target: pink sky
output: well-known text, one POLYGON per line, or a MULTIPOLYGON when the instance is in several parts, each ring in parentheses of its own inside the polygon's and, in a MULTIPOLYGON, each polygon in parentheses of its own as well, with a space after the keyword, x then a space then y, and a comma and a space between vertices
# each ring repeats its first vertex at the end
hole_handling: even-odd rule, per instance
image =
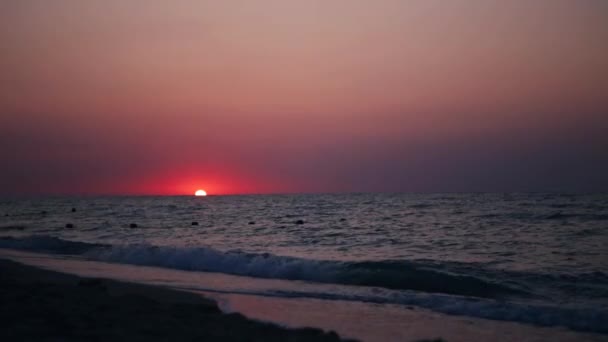
POLYGON ((16 0, 0 2, 0 72, 0 148, 1 166, 0 193, 188 193, 201 186, 212 193, 373 191, 516 191, 535 190, 608 191, 608 137, 608 2, 600 0, 471 1, 330 1, 71 1, 16 0))

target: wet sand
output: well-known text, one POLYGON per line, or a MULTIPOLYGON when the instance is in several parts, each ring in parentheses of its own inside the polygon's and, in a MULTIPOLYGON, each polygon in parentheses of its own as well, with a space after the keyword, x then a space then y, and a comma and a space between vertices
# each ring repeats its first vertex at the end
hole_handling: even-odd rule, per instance
POLYGON ((189 341, 342 341, 337 334, 312 328, 287 329, 271 324, 251 320, 239 314, 222 314, 215 302, 198 295, 152 286, 120 282, 112 280, 80 277, 41 269, 6 260, 0 259, 0 341, 189 341))
POLYGON ((113 264, 10 250, 0 249, 0 341, 29 340, 62 341, 87 340, 153 340, 255 341, 259 340, 312 341, 338 341, 336 334, 326 334, 317 329, 286 330, 273 325, 258 322, 273 322, 279 326, 292 328, 311 327, 338 332, 341 336, 368 342, 407 341, 443 341, 456 342, 485 341, 508 342, 512 341, 543 342, 608 341, 608 336, 574 331, 561 327, 542 327, 515 322, 478 319, 472 317, 447 315, 420 308, 400 305, 381 305, 365 302, 300 298, 267 297, 243 293, 242 289, 265 288, 270 281, 276 286, 283 281, 253 279, 223 274, 192 272, 133 265, 113 264), (237 312, 243 315, 227 315, 219 313, 218 304, 223 313, 237 312), (118 280, 89 280, 102 278, 118 280), (261 329, 258 325, 267 326, 267 330, 261 329), (56 310, 59 314, 47 314, 56 310))

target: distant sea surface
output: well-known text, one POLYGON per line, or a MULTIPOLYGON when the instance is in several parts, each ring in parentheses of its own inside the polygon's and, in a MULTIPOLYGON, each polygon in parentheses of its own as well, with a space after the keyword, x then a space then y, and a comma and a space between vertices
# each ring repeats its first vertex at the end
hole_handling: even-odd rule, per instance
POLYGON ((71 256, 89 260, 201 272, 214 272, 260 279, 282 279, 281 285, 247 287, 238 289, 242 293, 279 297, 332 299, 382 304, 417 306, 442 313, 547 326, 564 326, 574 330, 608 334, 608 194, 580 194, 511 193, 507 194, 367 194, 273 195, 182 197, 65 197, 0 199, 0 247, 71 256))

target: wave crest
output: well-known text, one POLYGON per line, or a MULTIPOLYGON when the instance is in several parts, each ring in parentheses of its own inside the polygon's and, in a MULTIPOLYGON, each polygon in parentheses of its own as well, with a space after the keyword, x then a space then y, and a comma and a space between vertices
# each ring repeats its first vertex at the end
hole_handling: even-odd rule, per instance
POLYGON ((111 246, 64 240, 47 236, 33 236, 25 238, 0 238, 0 247, 13 248, 63 254, 76 254, 92 260, 169 268, 192 271, 214 272, 262 278, 296 280, 349 285, 381 287, 390 289, 407 290, 489 298, 495 298, 518 294, 523 295, 524 291, 476 277, 429 269, 416 264, 403 261, 348 262, 315 260, 275 255, 266 253, 258 254, 235 251, 224 252, 209 248, 201 247, 192 248, 184 247, 153 246, 144 244, 111 246))

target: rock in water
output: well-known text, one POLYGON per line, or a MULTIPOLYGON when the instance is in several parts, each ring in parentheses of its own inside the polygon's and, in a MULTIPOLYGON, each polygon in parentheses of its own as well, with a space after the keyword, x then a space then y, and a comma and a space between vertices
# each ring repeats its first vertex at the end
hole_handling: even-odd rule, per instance
POLYGON ((304 224, 304 221, 302 220, 298 220, 294 223, 297 224, 304 224))
POLYGON ((190 224, 193 226, 197 226, 200 224, 198 222, 194 221, 190 224))
POLYGON ((65 228, 72 228, 75 226, 73 224, 69 223, 65 225, 65 228))
POLYGON ((136 228, 139 226, 137 224, 133 223, 132 223, 128 226, 131 228, 136 228))

